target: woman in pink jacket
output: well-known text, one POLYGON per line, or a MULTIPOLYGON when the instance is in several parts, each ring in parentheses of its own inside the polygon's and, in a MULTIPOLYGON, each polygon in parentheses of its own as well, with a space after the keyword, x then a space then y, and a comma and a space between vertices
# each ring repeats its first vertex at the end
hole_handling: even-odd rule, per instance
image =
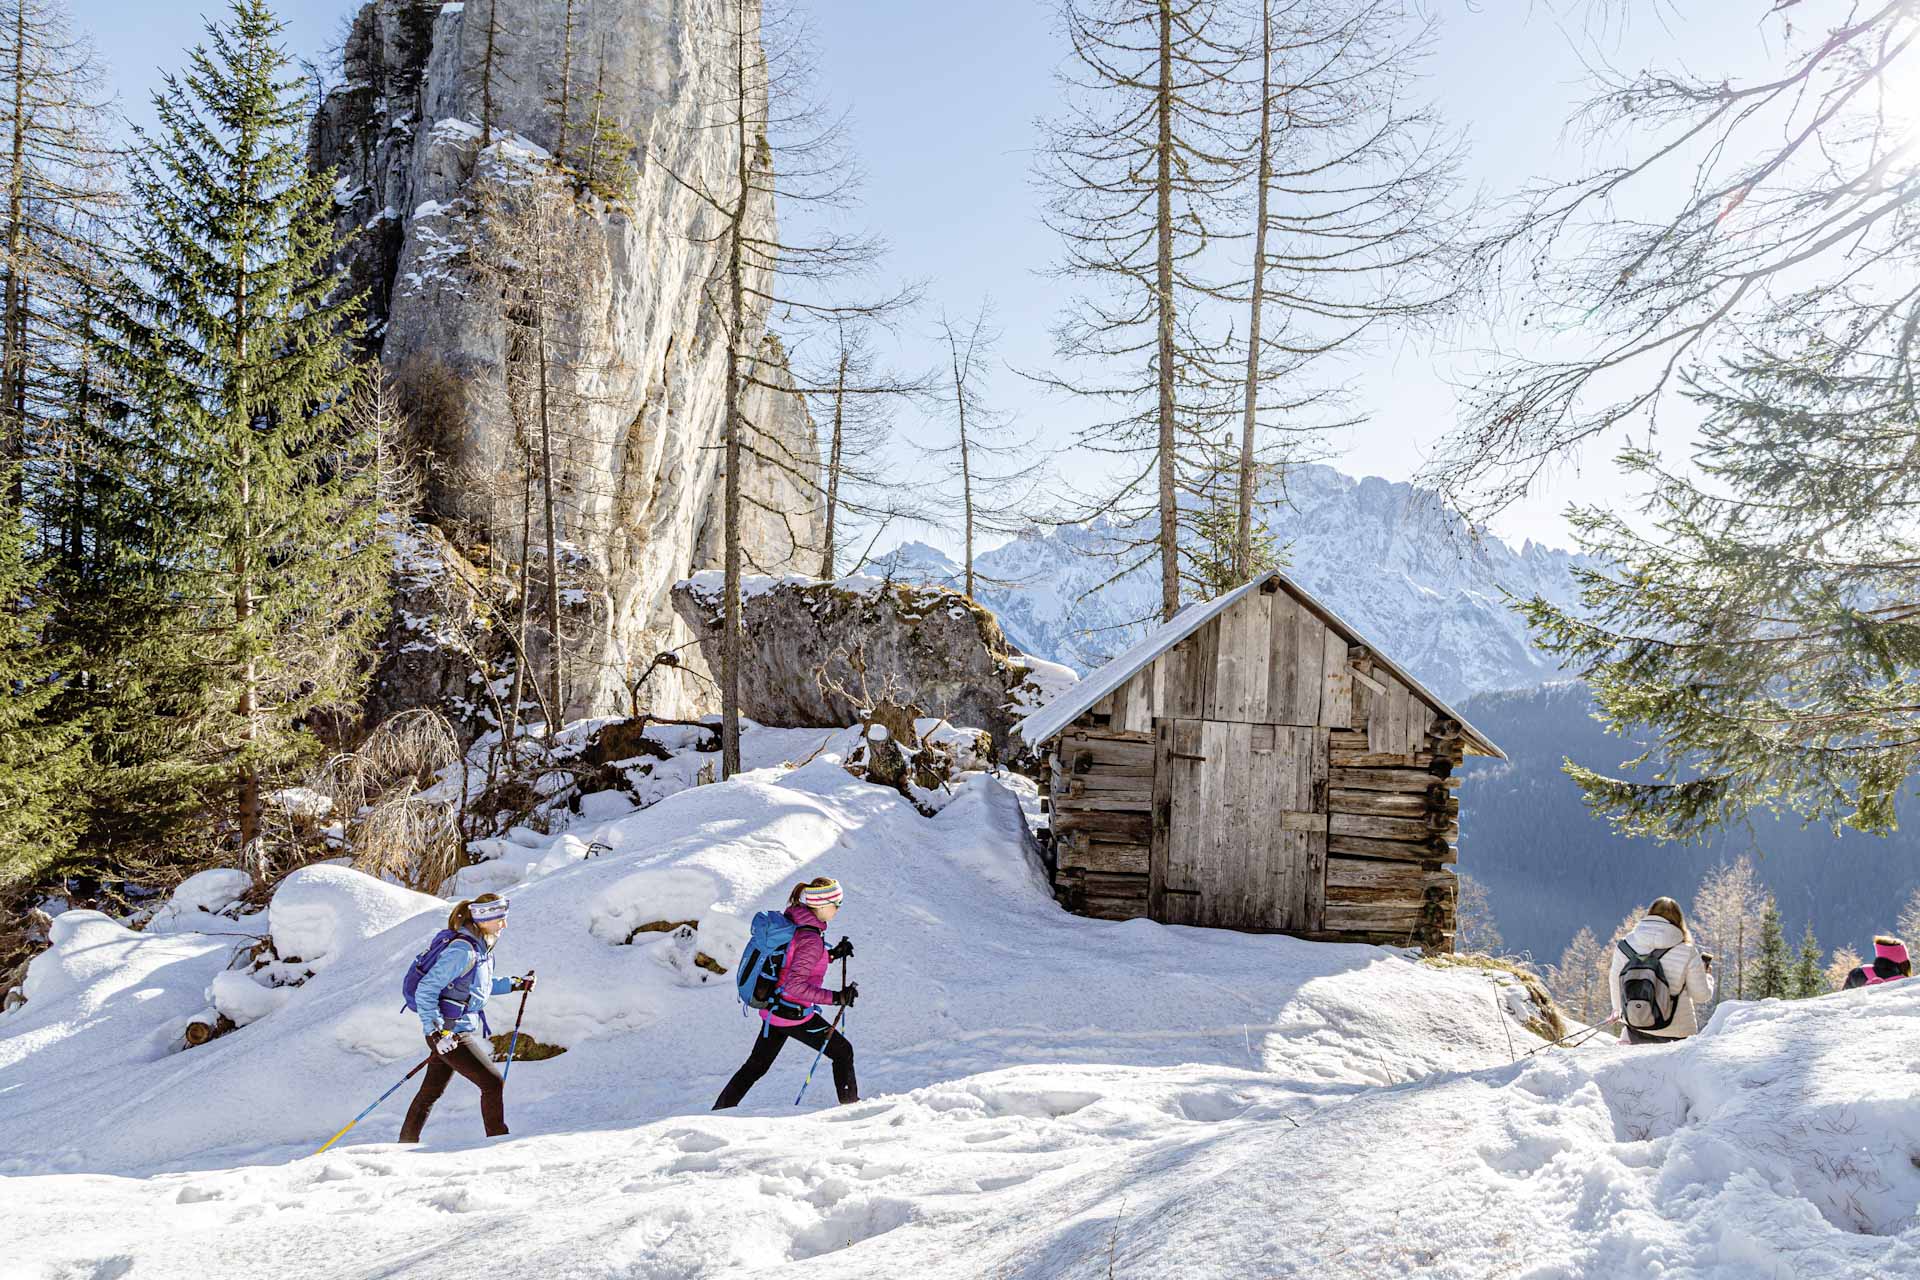
POLYGON ((773 1064, 788 1039, 798 1040, 810 1050, 822 1049, 832 1064, 838 1102, 845 1104, 859 1101, 851 1043, 817 1012, 820 1004, 851 1007, 858 995, 858 984, 849 982, 841 991, 824 988, 830 962, 853 955, 852 944, 845 939, 830 950, 824 943, 824 928, 838 913, 844 894, 838 882, 826 876, 794 887, 785 914, 796 930, 787 946, 774 1001, 761 1015, 764 1025, 746 1062, 738 1069, 715 1103, 714 1111, 734 1108, 773 1064))

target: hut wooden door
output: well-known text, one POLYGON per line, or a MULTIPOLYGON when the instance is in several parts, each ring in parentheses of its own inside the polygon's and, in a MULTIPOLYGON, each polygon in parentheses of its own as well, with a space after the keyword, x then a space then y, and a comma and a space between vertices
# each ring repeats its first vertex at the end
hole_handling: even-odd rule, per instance
POLYGON ((1156 724, 1155 804, 1150 863, 1150 915, 1161 922, 1225 928, 1313 933, 1324 929, 1327 840, 1328 737, 1315 727, 1164 718, 1156 724))

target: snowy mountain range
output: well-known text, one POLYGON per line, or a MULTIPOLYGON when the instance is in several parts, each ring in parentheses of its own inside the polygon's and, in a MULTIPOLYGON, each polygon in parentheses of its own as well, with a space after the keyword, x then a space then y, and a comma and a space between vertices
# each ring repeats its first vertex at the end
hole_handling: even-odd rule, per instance
MULTIPOLYGON (((1508 597, 1542 596, 1569 605, 1576 599, 1571 570, 1587 558, 1527 541, 1518 549, 1489 534, 1475 532, 1428 491, 1374 477, 1357 479, 1317 464, 1290 471, 1284 491, 1270 491, 1268 521, 1290 576, 1446 698, 1459 698, 1475 692, 1532 687, 1564 676, 1552 659, 1531 645, 1524 622, 1509 608, 1508 597)), ((1096 523, 1027 534, 978 558, 976 596, 997 613, 1011 642, 1030 653, 1065 664, 1084 674, 1137 640, 1158 608, 1158 569, 1148 565, 1114 579, 1115 562, 1101 553, 1117 544, 1115 526, 1096 523)), ((945 585, 957 583, 961 569, 948 555, 924 543, 910 541, 884 556, 868 572, 945 585)))

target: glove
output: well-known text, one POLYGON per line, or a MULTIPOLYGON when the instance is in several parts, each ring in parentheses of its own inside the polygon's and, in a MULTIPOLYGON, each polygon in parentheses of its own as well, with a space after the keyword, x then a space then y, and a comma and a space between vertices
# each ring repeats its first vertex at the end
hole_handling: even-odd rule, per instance
POLYGON ((828 953, 828 960, 837 961, 852 957, 854 953, 854 947, 849 938, 843 937, 828 953))
POLYGON ((850 982, 845 988, 835 994, 834 1003, 838 1006, 851 1008, 857 998, 859 991, 857 983, 850 982))
POLYGON ((514 992, 524 991, 529 992, 533 990, 535 985, 535 976, 531 971, 528 975, 511 977, 510 982, 510 990, 514 992))
POLYGON ((435 1053, 443 1056, 449 1054, 461 1045, 460 1037, 451 1031, 443 1029, 435 1034, 432 1042, 432 1046, 435 1053))

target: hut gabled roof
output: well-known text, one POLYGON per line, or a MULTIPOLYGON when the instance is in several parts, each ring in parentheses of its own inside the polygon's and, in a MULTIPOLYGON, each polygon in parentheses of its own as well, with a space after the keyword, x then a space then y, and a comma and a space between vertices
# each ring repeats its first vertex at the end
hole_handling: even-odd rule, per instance
POLYGON ((1470 752, 1505 760, 1506 754, 1455 710, 1320 601, 1278 570, 1273 570, 1212 601, 1192 604, 1088 677, 1027 717, 1013 730, 1032 747, 1040 747, 1085 715, 1102 699, 1119 689, 1147 666, 1252 593, 1274 582, 1312 610, 1324 623, 1347 640, 1348 644, 1367 647, 1377 662, 1439 715, 1458 721, 1470 752))

